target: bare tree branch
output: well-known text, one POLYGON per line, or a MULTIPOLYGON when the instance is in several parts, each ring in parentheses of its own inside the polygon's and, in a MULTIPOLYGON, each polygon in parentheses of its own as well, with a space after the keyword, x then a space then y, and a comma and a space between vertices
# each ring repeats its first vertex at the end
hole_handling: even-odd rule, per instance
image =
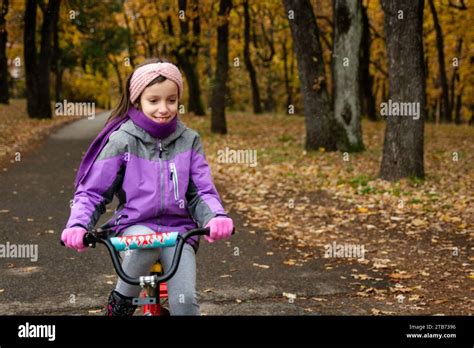
POLYGON ((464 2, 464 0, 459 0, 461 4, 461 5, 454 4, 452 1, 453 0, 449 0, 449 5, 447 6, 461 10, 466 10, 467 8, 464 2))

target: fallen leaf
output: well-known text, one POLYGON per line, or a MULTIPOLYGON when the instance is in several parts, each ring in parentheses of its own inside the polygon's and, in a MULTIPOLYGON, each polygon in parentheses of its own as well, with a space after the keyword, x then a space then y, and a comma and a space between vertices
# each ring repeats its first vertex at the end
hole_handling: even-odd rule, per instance
POLYGON ((372 314, 377 315, 390 315, 395 314, 395 312, 389 311, 385 311, 374 308, 371 309, 372 314))
POLYGON ((417 218, 413 220, 412 219, 411 224, 418 227, 421 226, 427 225, 427 222, 423 220, 419 219, 418 220, 417 218))
POLYGON ((24 267, 23 270, 24 272, 29 273, 36 271, 39 268, 36 266, 30 266, 28 267, 24 267))
POLYGON ((409 274, 405 271, 401 271, 397 273, 394 273, 396 272, 390 274, 389 277, 393 279, 408 279, 412 278, 412 275, 409 274))
POLYGON ((358 296, 365 297, 369 297, 369 294, 365 292, 357 292, 356 295, 358 296))
POLYGON ((266 269, 270 268, 270 266, 256 263, 253 263, 253 266, 261 268, 266 269))
POLYGON ((323 301, 327 301, 327 299, 322 298, 312 297, 311 299, 315 301, 322 302, 323 301))
POLYGON ((399 284, 396 284, 395 287, 391 287, 389 288, 391 292, 397 292, 406 293, 411 292, 415 289, 409 287, 405 287, 399 284))
POLYGON ((100 309, 96 309, 98 310, 88 310, 88 313, 93 314, 99 313, 103 311, 100 309))
POLYGON ((374 278, 369 276, 366 274, 351 274, 352 277, 356 279, 363 280, 373 280, 374 278))
POLYGON ((371 268, 382 269, 388 268, 387 262, 383 261, 383 259, 378 259, 380 260, 374 261, 373 267, 371 268))

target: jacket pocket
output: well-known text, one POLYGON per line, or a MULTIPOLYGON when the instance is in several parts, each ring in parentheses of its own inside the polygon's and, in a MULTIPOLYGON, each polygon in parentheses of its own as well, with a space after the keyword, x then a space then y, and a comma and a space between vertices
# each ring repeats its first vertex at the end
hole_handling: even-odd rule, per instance
POLYGON ((172 180, 173 181, 174 197, 177 202, 179 199, 179 192, 178 179, 178 175, 175 164, 176 163, 170 162, 170 180, 172 180))

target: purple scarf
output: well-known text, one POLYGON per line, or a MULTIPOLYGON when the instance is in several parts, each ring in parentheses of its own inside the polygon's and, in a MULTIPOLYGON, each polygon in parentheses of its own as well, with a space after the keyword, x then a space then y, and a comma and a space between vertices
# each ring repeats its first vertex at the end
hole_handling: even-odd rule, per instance
POLYGON ((84 156, 77 173, 75 180, 75 188, 77 189, 82 180, 87 174, 100 153, 106 144, 111 134, 115 131, 119 129, 121 125, 130 119, 134 122, 134 124, 143 129, 153 137, 155 138, 164 139, 176 130, 178 117, 176 116, 169 122, 165 124, 159 124, 150 119, 141 111, 131 106, 126 116, 121 118, 116 118, 104 126, 102 130, 90 145, 89 148, 84 156))

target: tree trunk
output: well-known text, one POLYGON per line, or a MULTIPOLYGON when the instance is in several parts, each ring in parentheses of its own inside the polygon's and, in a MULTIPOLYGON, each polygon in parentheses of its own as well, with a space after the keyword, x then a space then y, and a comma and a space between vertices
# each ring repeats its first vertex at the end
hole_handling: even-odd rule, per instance
POLYGON ((37 5, 35 0, 28 0, 26 3, 24 19, 24 57, 25 67, 26 87, 27 107, 28 115, 33 118, 38 107, 38 92, 37 69, 37 57, 35 40, 36 34, 36 21, 37 5))
POLYGON ((9 104, 9 89, 8 78, 9 74, 8 69, 8 65, 6 53, 7 35, 6 22, 5 18, 8 12, 9 6, 8 0, 2 0, 0 10, 0 104, 9 104))
MULTIPOLYGON (((460 103, 462 99, 461 95, 462 91, 456 97, 456 82, 459 82, 460 79, 459 74, 458 65, 453 67, 453 71, 451 83, 450 104, 451 109, 450 110, 450 114, 452 114, 453 109, 456 104, 454 121, 458 126, 461 122, 460 115, 460 107, 459 103, 460 103)), ((459 61, 461 54, 463 39, 459 37, 456 50, 456 57, 459 61)))
POLYGON ((58 69, 55 74, 56 74, 55 94, 55 98, 56 102, 61 102, 62 100, 62 88, 63 82, 62 80, 65 69, 63 69, 62 67, 58 69))
MULTIPOLYGON (((200 33, 199 3, 195 0, 191 0, 190 12, 193 14, 192 29, 192 37, 190 33, 188 20, 191 16, 186 15, 184 20, 180 20, 180 27, 181 45, 174 52, 178 62, 178 64, 183 70, 188 83, 188 111, 193 113, 198 116, 205 116, 205 112, 204 105, 202 100, 198 67, 199 60, 198 60, 200 33)), ((187 13, 187 0, 179 0, 179 9, 187 13)))
POLYGON ((268 113, 272 113, 275 112, 275 106, 276 104, 274 96, 275 96, 274 85, 275 78, 274 73, 270 70, 269 70, 267 75, 266 92, 266 97, 264 101, 264 111, 268 113))
POLYGON ((50 80, 50 76, 52 56, 52 45, 53 29, 58 27, 54 24, 59 20, 59 12, 60 0, 49 0, 46 8, 46 12, 43 12, 43 22, 41 32, 41 45, 39 57, 38 81, 39 85, 38 91, 39 103, 39 109, 36 115, 41 118, 52 118, 51 109, 50 80))
MULTIPOLYGON (((201 96, 201 92, 198 73, 196 64, 192 63, 191 60, 192 55, 186 54, 178 54, 177 56, 178 64, 183 70, 187 80, 188 84, 188 111, 193 113, 198 116, 204 116, 205 112, 201 96)), ((197 59, 194 61, 197 62, 197 59)))
POLYGON ((344 131, 338 141, 338 149, 345 152, 358 152, 364 150, 361 125, 360 90, 359 82, 360 74, 360 66, 359 62, 362 34, 361 0, 334 0, 334 31, 335 29, 333 54, 334 108, 335 119, 336 119, 344 131))
POLYGON ((432 0, 428 0, 430 9, 433 17, 434 24, 436 35, 436 43, 438 55, 438 61, 440 80, 442 91, 442 97, 441 122, 451 122, 451 118, 449 98, 449 92, 448 88, 446 71, 445 66, 444 45, 444 41, 442 29, 439 22, 435 6, 432 0))
POLYGON ((456 97, 455 117, 455 123, 458 125, 462 124, 461 123, 461 117, 462 99, 463 89, 461 89, 461 90, 457 96, 456 97))
MULTIPOLYGON (((206 85, 211 85, 213 73, 212 66, 211 54, 211 50, 210 45, 204 45, 203 55, 205 67, 204 68, 204 74, 206 81, 206 85)), ((206 96, 206 100, 207 110, 209 113, 212 100, 212 88, 208 88, 207 91, 206 96)), ((206 37, 206 41, 210 43, 212 35, 210 28, 208 28, 205 35, 206 37)))
POLYGON ((251 60, 250 53, 250 22, 249 7, 248 0, 243 1, 244 13, 244 59, 246 67, 248 71, 251 83, 252 98, 253 104, 253 109, 255 114, 259 114, 262 113, 261 103, 258 83, 257 81, 256 72, 251 60))
POLYGON ((288 64, 288 56, 289 52, 286 46, 286 42, 282 42, 282 47, 283 57, 284 67, 285 89, 287 97, 285 113, 286 112, 288 115, 289 111, 290 105, 293 105, 293 112, 294 114, 293 96, 293 92, 292 81, 290 80, 290 76, 288 64))
POLYGON ((61 79, 62 79, 63 70, 61 66, 61 52, 59 44, 59 34, 58 21, 55 21, 53 31, 53 43, 52 60, 51 65, 52 71, 55 76, 55 101, 60 103, 62 98, 61 93, 62 87, 62 83, 61 79))
POLYGON ((34 118, 52 118, 51 106, 50 85, 50 75, 52 56, 52 41, 53 29, 56 27, 54 23, 59 20, 59 0, 49 0, 47 5, 41 2, 43 13, 43 21, 41 31, 41 38, 39 58, 37 60, 37 53, 35 44, 37 1, 28 0, 26 5, 25 12, 24 46, 27 93, 27 108, 29 117, 34 118))
POLYGON ((361 108, 362 114, 367 116, 370 121, 377 121, 377 117, 375 103, 373 88, 373 78, 370 74, 370 52, 371 40, 369 23, 369 19, 367 13, 367 8, 361 5, 362 15, 362 35, 360 55, 360 69, 361 75, 360 80, 361 108))
POLYGON ((425 78, 424 71, 422 26, 424 1, 413 1, 381 0, 382 6, 385 16, 384 24, 386 35, 386 40, 389 68, 389 90, 391 103, 411 103, 413 109, 418 103, 418 119, 414 115, 404 116, 394 116, 399 113, 392 112, 393 115, 387 117, 387 121, 384 142, 383 156, 381 166, 381 177, 386 180, 397 180, 404 177, 424 177, 423 147, 425 110, 425 78))
POLYGON ((119 65, 121 64, 116 60, 115 56, 114 58, 110 58, 108 55, 106 58, 107 60, 112 66, 116 75, 117 79, 118 86, 119 90, 119 95, 123 95, 123 87, 124 89, 123 81, 120 70, 119 65))
POLYGON ((229 19, 228 17, 232 7, 232 0, 220 0, 219 17, 223 19, 219 21, 220 25, 218 25, 217 32, 218 45, 217 50, 217 64, 214 82, 213 93, 211 103, 212 112, 211 121, 211 131, 214 133, 226 134, 227 130, 225 113, 226 99, 226 85, 228 73, 228 47, 229 25, 229 19))
POLYGON ((121 0, 122 10, 126 28, 127 28, 127 46, 129 58, 130 65, 134 70, 135 66, 135 52, 136 48, 135 45, 135 41, 133 37, 128 16, 125 10, 125 0, 121 0))
POLYGON ((468 124, 470 126, 474 126, 474 103, 471 102, 470 107, 471 116, 468 124))
POLYGON ((382 99, 382 101, 387 101, 388 97, 387 90, 387 86, 386 86, 387 84, 385 80, 383 80, 381 81, 382 87, 381 93, 382 99))
POLYGON ((436 103, 435 113, 434 122, 437 126, 440 122, 441 104, 441 98, 437 98, 436 103))
POLYGON ((283 0, 285 10, 285 14, 288 18, 292 34, 294 47, 298 62, 298 71, 303 99, 306 128, 306 142, 305 147, 309 150, 317 150, 320 148, 324 148, 329 151, 333 151, 337 150, 337 145, 336 141, 337 137, 335 133, 337 127, 330 104, 327 89, 323 58, 319 38, 319 32, 311 4, 310 0, 283 0))

